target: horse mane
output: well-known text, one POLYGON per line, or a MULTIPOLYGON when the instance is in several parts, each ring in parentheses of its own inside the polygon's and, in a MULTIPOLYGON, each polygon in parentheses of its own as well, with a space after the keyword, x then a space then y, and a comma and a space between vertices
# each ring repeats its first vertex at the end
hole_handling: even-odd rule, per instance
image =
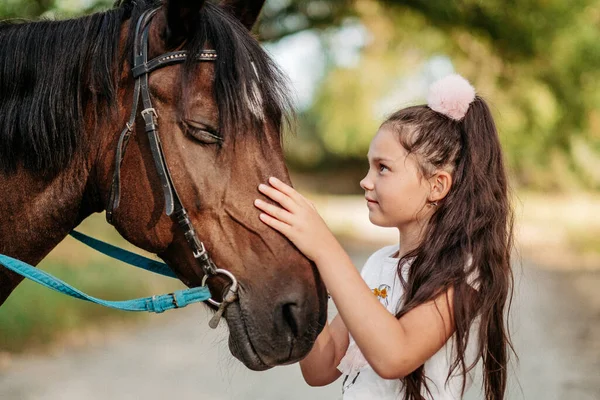
MULTIPOLYGON (((124 0, 117 3, 114 9, 75 19, 60 21, 42 21, 22 23, 6 21, 0 24, 0 170, 6 174, 13 172, 20 166, 33 173, 53 176, 67 166, 78 152, 85 148, 82 132, 86 129, 85 112, 89 106, 95 107, 96 120, 108 117, 117 109, 118 74, 124 61, 118 56, 121 24, 129 19, 135 20, 144 10, 162 5, 158 0, 124 0)), ((198 17, 198 32, 184 45, 189 54, 197 54, 209 43, 219 53, 215 68, 214 91, 220 115, 220 134, 235 136, 263 123, 270 124, 280 133, 281 124, 292 112, 285 79, 273 62, 244 26, 217 5, 206 3, 198 17), (253 100, 260 100, 264 119, 258 118, 253 100)), ((190 56, 184 68, 183 89, 195 68, 195 64, 190 56)), ((135 29, 130 29, 125 51, 126 57, 131 57, 135 29)))

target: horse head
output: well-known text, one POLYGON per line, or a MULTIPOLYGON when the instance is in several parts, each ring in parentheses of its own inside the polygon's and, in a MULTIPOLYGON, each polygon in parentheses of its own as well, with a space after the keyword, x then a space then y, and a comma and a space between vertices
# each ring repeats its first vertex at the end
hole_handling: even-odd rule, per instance
MULTIPOLYGON (((239 284, 238 300, 227 307, 224 315, 230 330, 230 348, 233 354, 251 369, 260 370, 297 361, 308 353, 326 318, 326 291, 314 266, 284 237, 262 224, 252 202, 260 195, 256 187, 271 175, 290 182, 282 149, 282 130, 289 108, 284 81, 277 68, 250 33, 265 0, 229 0, 219 5, 197 0, 169 0, 164 3, 147 23, 147 56, 149 60, 167 53, 186 51, 187 61, 158 68, 147 75, 147 88, 152 101, 152 117, 158 126, 157 135, 168 176, 167 180, 157 172, 156 159, 147 130, 147 121, 137 116, 130 125, 127 120, 134 104, 136 85, 132 72, 136 42, 136 23, 144 11, 154 5, 124 1, 119 7, 129 8, 130 18, 122 25, 119 54, 124 66, 119 72, 117 98, 120 119, 94 122, 95 131, 105 133, 98 136, 98 194, 110 212, 111 221, 122 236, 135 245, 161 257, 187 286, 199 286, 205 273, 194 256, 187 239, 174 218, 167 216, 169 198, 165 196, 165 181, 187 211, 189 220, 218 268, 226 269, 236 277, 239 284), (118 131, 128 123, 127 147, 120 157, 115 157, 115 149, 120 146, 118 131), (118 206, 113 208, 114 198, 115 168, 119 168, 118 206)), ((225 277, 217 276, 207 280, 214 297, 219 299, 232 283, 225 277)))

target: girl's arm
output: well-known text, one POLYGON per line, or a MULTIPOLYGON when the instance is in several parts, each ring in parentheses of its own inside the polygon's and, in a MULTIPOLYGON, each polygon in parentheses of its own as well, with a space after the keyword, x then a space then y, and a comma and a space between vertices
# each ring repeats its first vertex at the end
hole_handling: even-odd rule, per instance
POLYGON ((441 294, 435 300, 417 307, 398 319, 387 310, 371 292, 343 249, 338 245, 340 249, 334 250, 330 247, 321 259, 314 260, 347 328, 354 338, 366 359, 377 374, 386 379, 395 379, 404 377, 422 365, 442 347, 454 332, 452 313, 452 290, 441 294), (335 264, 335 268, 327 267, 335 264))
POLYGON ((339 315, 337 315, 330 324, 327 324, 317 339, 309 355, 300 362, 301 371, 306 382, 312 386, 325 386, 335 381, 341 374, 337 368, 348 347, 349 341, 348 331, 339 315))
POLYGON ((290 187, 273 177, 269 181, 273 187, 262 185, 258 188, 262 193, 280 204, 282 208, 257 200, 256 206, 265 212, 260 217, 263 222, 287 236, 304 254, 315 262, 323 280, 333 299, 344 323, 372 368, 382 377, 388 379, 402 378, 412 372, 438 351, 454 333, 454 327, 452 315, 452 290, 442 293, 434 300, 417 307, 398 319, 391 315, 372 293, 352 263, 350 258, 319 216, 312 204, 290 187))

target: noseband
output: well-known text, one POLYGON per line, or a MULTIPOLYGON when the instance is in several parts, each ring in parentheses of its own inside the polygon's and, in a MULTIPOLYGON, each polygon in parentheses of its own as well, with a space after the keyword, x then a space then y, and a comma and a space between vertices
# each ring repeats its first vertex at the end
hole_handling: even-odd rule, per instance
MULTIPOLYGON (((199 239, 188 215, 174 186, 172 178, 166 162, 158 132, 158 115, 152 104, 149 88, 149 74, 155 70, 168 66, 185 62, 189 55, 186 51, 180 51, 167 53, 148 61, 148 41, 150 22, 158 9, 146 10, 137 21, 134 45, 134 64, 132 70, 133 77, 135 81, 132 108, 129 119, 118 140, 115 158, 115 167, 109 201, 106 212, 107 221, 113 225, 114 211, 119 207, 120 197, 120 169, 126 148, 133 131, 134 124, 138 115, 138 106, 141 98, 143 109, 139 114, 143 119, 148 137, 152 156, 164 193, 166 215, 174 219, 182 230, 195 258, 204 272, 203 286, 209 276, 220 274, 227 276, 233 283, 221 304, 209 298, 210 303, 220 308, 215 317, 220 317, 226 306, 237 298, 238 282, 229 271, 218 269, 210 257, 203 243, 199 239)), ((218 58, 215 50, 204 50, 199 54, 194 56, 194 60, 199 61, 213 62, 218 58)))

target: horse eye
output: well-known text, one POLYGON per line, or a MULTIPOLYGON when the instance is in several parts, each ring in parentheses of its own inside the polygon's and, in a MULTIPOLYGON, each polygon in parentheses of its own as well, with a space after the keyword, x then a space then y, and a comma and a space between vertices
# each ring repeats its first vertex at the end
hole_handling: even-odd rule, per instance
POLYGON ((192 129, 188 130, 189 134, 195 139, 205 144, 217 144, 222 142, 222 138, 207 131, 198 129, 192 129))
POLYGON ((190 121, 186 121, 184 122, 186 132, 194 139, 204 144, 218 144, 223 141, 222 137, 217 134, 214 130, 209 127, 199 123, 190 121))

